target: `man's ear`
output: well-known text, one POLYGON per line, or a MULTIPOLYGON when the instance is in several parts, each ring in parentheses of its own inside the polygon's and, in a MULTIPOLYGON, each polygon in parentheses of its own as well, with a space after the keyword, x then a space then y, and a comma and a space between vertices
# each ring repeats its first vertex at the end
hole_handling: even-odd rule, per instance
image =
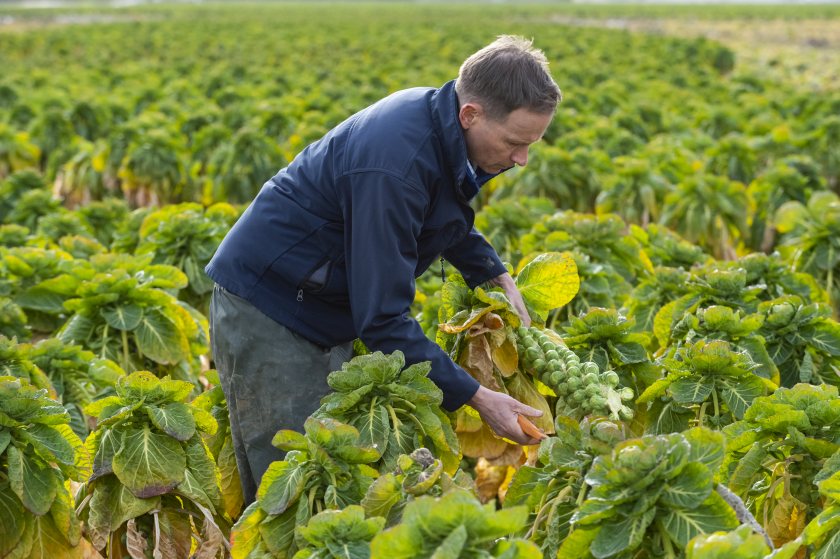
POLYGON ((471 102, 467 102, 460 107, 459 112, 459 120, 463 129, 469 129, 475 121, 483 115, 483 108, 479 104, 471 102))

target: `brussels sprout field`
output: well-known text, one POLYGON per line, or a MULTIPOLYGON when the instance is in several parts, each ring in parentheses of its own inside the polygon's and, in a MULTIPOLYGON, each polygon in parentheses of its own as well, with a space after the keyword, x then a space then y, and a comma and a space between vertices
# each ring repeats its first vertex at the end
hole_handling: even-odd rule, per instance
POLYGON ((837 79, 840 8, 830 5, 697 7, 563 4, 414 4, 397 3, 157 4, 126 6, 0 7, 0 476, 0 558, 247 559, 470 557, 527 558, 832 559, 840 556, 840 96, 837 79), (287 454, 270 466, 251 505, 243 502, 225 399, 212 361, 207 314, 212 283, 202 270, 262 184, 309 144, 352 113, 401 88, 440 85, 455 76, 464 57, 504 33, 528 36, 545 52, 565 97, 543 139, 531 148, 528 165, 488 182, 474 201, 476 224, 507 264, 533 320, 526 327, 498 286, 470 287, 448 262, 419 276, 412 313, 428 336, 485 387, 507 393, 543 413, 529 419, 545 439, 527 448, 496 436, 469 405, 450 413, 441 409, 442 393, 427 377, 429 365, 355 345, 357 356, 327 377, 331 391, 299 432, 279 427, 272 443, 287 454))

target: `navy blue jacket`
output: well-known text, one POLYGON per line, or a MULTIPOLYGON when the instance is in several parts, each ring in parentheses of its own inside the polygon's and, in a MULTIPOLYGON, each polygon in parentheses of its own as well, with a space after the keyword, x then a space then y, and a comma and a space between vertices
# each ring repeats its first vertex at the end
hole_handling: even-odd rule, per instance
POLYGON ((409 310, 415 295, 415 280, 441 255, 458 268, 471 288, 506 271, 495 251, 473 227, 474 213, 468 203, 481 187, 467 166, 466 144, 458 118, 458 104, 453 81, 439 89, 417 88, 397 92, 354 115, 302 151, 291 164, 268 181, 225 238, 205 272, 222 287, 247 300, 266 315, 317 344, 329 347, 359 338, 372 350, 404 352, 408 363, 432 361, 430 377, 444 392, 443 407, 452 411, 470 400, 479 384, 427 338, 409 310))

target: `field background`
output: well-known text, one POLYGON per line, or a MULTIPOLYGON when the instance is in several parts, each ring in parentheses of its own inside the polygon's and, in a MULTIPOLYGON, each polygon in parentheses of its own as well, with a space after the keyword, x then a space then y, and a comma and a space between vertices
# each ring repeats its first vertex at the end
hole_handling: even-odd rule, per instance
MULTIPOLYGON (((308 144, 350 115, 393 91, 415 86, 437 86, 455 77, 461 60, 500 34, 523 34, 544 50, 565 97, 543 141, 533 146, 528 166, 495 179, 474 201, 478 226, 517 275, 548 276, 558 289, 529 303, 576 355, 567 362, 592 362, 610 406, 597 394, 569 393, 541 358, 528 357, 513 314, 490 296, 467 293, 450 267, 445 289, 437 265, 418 279, 413 312, 427 333, 478 379, 547 411, 538 426, 580 446, 574 467, 547 449, 539 458, 494 436, 474 414, 427 412, 421 426, 405 399, 376 426, 349 447, 365 446, 386 431, 390 452, 375 463, 372 450, 340 450, 390 476, 397 458, 422 444, 477 481, 480 501, 528 508, 520 523, 497 521, 469 504, 440 505, 475 514, 502 531, 529 538, 513 556, 579 557, 590 544, 569 522, 589 491, 582 479, 596 455, 605 456, 625 437, 649 458, 674 446, 714 447, 708 472, 695 464, 690 476, 662 481, 705 499, 693 524, 660 522, 635 544, 640 556, 684 557, 689 537, 733 525, 732 512, 712 491, 712 477, 738 494, 786 558, 806 546, 820 559, 840 556, 840 324, 840 4, 762 5, 616 5, 553 3, 242 3, 109 5, 90 2, 41 9, 0 2, 0 373, 0 468, 0 557, 119 556, 224 556, 233 524, 235 557, 289 556, 309 540, 284 538, 322 509, 361 501, 365 487, 349 483, 336 490, 335 470, 312 470, 309 502, 289 487, 303 477, 284 461, 264 485, 261 504, 243 511, 225 406, 209 357, 207 311, 212 285, 202 271, 221 239, 264 182, 308 144), (393 443, 398 411, 411 435, 393 443), (543 272, 526 268, 540 253, 543 272)), ((321 459, 335 441, 315 428, 306 437, 287 435, 282 444, 309 449, 321 459)), ((374 543, 374 557, 387 557, 395 538, 414 528, 402 527, 374 543)), ((370 483, 369 472, 348 458, 338 468, 370 483)), ((609 545, 625 551, 632 547, 627 522, 609 545)), ((443 543, 419 531, 405 541, 443 543)), ((765 556, 761 537, 752 547, 751 559, 765 556)), ((434 401, 434 390, 424 387, 416 401, 434 401)), ((433 490, 456 483, 442 475, 433 490)), ((370 524, 363 547, 379 529, 370 524)))

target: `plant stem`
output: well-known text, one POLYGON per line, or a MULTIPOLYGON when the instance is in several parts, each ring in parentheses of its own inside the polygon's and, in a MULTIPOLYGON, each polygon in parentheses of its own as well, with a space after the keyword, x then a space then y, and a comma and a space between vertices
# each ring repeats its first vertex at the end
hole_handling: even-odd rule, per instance
POLYGON ((107 346, 107 342, 109 326, 106 322, 103 330, 102 341, 102 345, 100 353, 100 358, 105 358, 105 351, 107 346))
POLYGON ((668 558, 674 558, 676 557, 670 537, 664 527, 661 521, 657 520, 656 522, 659 534, 662 539, 663 548, 668 558))
POLYGON ((533 535, 541 521, 544 514, 547 498, 556 482, 557 478, 552 478, 548 484, 537 508, 538 512, 536 517, 530 529, 525 536, 526 539, 530 539, 533 535))
POLYGON ((717 392, 717 388, 715 387, 712 391, 713 402, 714 408, 715 417, 716 421, 719 418, 720 412, 717 392))
POLYGON ((122 330, 121 333, 122 337, 123 355, 123 368, 126 373, 129 373, 129 361, 128 338, 126 330, 122 330))

